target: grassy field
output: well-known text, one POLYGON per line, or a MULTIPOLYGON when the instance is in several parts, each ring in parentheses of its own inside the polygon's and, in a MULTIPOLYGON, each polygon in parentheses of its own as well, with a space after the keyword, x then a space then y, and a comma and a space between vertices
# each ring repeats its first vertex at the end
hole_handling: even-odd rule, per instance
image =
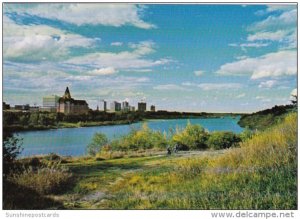
MULTIPOLYGON (((72 175, 72 182, 56 193, 48 192, 44 194, 37 191, 44 202, 42 208, 83 209, 297 209, 297 113, 291 113, 280 124, 264 131, 256 133, 252 138, 243 142, 237 147, 224 150, 189 151, 167 156, 165 151, 146 152, 138 154, 124 154, 118 159, 100 159, 96 157, 64 158, 61 163, 62 167, 67 169, 72 175)), ((12 182, 19 186, 25 186, 28 181, 33 189, 35 182, 21 178, 12 182)), ((4 199, 5 206, 15 206, 4 199)))
MULTIPOLYGON (((128 184, 129 188, 125 187, 129 190, 131 186, 138 188, 138 184, 143 183, 145 184, 139 186, 147 187, 148 183, 140 181, 141 176, 148 176, 147 178, 151 181, 150 184, 159 178, 169 174, 174 171, 174 164, 180 160, 184 160, 187 157, 192 157, 213 156, 223 153, 223 151, 212 151, 210 152, 182 152, 172 156, 168 156, 163 152, 159 155, 148 156, 144 157, 115 159, 104 161, 87 160, 84 162, 80 159, 67 164, 66 165, 78 178, 78 180, 70 193, 63 196, 56 196, 55 200, 62 200, 63 198, 64 207, 74 209, 80 208, 87 209, 129 209, 131 206, 116 206, 116 201, 120 196, 119 192, 123 192, 122 187, 128 184), (148 177, 152 175, 151 179, 148 177)), ((132 208, 144 208, 147 206, 141 205, 137 206, 132 206, 132 208)), ((124 201, 128 201, 126 198, 124 201)))

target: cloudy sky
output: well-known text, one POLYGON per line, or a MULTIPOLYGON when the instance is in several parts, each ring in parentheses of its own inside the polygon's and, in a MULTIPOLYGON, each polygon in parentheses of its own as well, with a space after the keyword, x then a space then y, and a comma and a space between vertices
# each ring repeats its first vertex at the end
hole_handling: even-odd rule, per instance
POLYGON ((91 108, 95 108, 101 98, 109 102, 116 100, 120 101, 127 99, 135 106, 139 100, 145 98, 148 105, 153 104, 159 109, 186 111, 229 112, 251 112, 277 105, 289 103, 291 93, 297 86, 297 31, 296 27, 297 11, 296 6, 286 5, 154 5, 114 4, 51 4, 3 4, 3 100, 11 104, 34 104, 41 105, 43 96, 52 94, 63 95, 66 86, 70 87, 71 94, 76 99, 86 99, 91 108))

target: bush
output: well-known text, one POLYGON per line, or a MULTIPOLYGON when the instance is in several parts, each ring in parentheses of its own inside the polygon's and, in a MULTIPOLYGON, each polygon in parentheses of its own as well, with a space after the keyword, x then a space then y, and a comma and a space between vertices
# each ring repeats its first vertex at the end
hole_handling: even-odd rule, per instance
POLYGON ((87 147, 87 153, 90 155, 94 156, 99 152, 100 152, 102 147, 108 144, 108 140, 105 134, 100 133, 96 133, 93 137, 92 141, 87 147))
POLYGON ((232 132, 224 131, 220 132, 215 132, 211 133, 207 142, 209 148, 219 150, 217 149, 222 149, 229 148, 237 144, 241 141, 241 138, 237 135, 232 132))
POLYGON ((114 150, 126 151, 131 150, 147 149, 158 148, 166 148, 168 144, 167 138, 162 133, 158 131, 154 131, 149 128, 145 122, 140 130, 133 130, 127 135, 115 140, 111 142, 111 148, 114 150))
POLYGON ((254 134, 254 131, 250 130, 247 126, 243 131, 243 132, 240 133, 239 136, 243 142, 249 139, 251 139, 254 134))
POLYGON ((206 142, 208 138, 208 134, 204 129, 204 128, 199 125, 192 125, 189 121, 186 127, 186 128, 181 131, 177 129, 175 134, 174 134, 172 139, 174 143, 179 145, 179 149, 181 150, 198 149, 203 149, 207 148, 207 144, 206 142))
POLYGON ((9 177, 9 181, 21 186, 31 189, 41 194, 56 194, 62 191, 70 182, 72 175, 66 168, 62 168, 59 163, 55 163, 48 166, 43 166, 36 168, 29 167, 20 174, 14 174, 9 177))
POLYGON ((22 139, 19 138, 14 136, 11 134, 4 133, 3 138, 3 170, 4 176, 12 172, 17 168, 16 165, 15 161, 18 156, 22 151, 22 139))

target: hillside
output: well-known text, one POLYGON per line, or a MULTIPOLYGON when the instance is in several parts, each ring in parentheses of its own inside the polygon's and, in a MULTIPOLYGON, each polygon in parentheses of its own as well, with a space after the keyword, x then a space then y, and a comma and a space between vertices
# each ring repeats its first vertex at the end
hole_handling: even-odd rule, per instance
POLYGON ((289 112, 294 111, 295 111, 295 107, 292 105, 285 105, 277 106, 277 105, 273 107, 273 108, 260 111, 251 114, 243 115, 241 117, 239 122, 238 123, 241 127, 245 128, 247 127, 251 129, 255 129, 262 130, 274 125, 278 123, 283 120, 283 119, 289 112))

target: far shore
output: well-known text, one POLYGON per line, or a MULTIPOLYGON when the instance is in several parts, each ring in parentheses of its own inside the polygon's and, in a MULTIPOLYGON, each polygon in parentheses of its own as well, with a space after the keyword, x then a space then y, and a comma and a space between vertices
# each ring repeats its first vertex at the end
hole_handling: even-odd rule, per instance
POLYGON ((36 131, 51 130, 70 128, 94 127, 101 126, 127 125, 136 123, 144 121, 144 122, 152 120, 162 120, 183 119, 193 119, 200 118, 204 119, 219 118, 231 116, 231 117, 235 117, 241 115, 239 114, 233 114, 235 115, 228 113, 229 114, 222 113, 222 115, 207 115, 203 116, 203 115, 181 116, 170 116, 166 117, 150 118, 146 118, 138 120, 128 120, 108 121, 104 121, 98 122, 100 121, 76 122, 59 122, 59 124, 55 126, 54 125, 48 126, 36 125, 38 126, 30 126, 14 125, 6 126, 4 127, 4 131, 11 132, 17 132, 36 131))

